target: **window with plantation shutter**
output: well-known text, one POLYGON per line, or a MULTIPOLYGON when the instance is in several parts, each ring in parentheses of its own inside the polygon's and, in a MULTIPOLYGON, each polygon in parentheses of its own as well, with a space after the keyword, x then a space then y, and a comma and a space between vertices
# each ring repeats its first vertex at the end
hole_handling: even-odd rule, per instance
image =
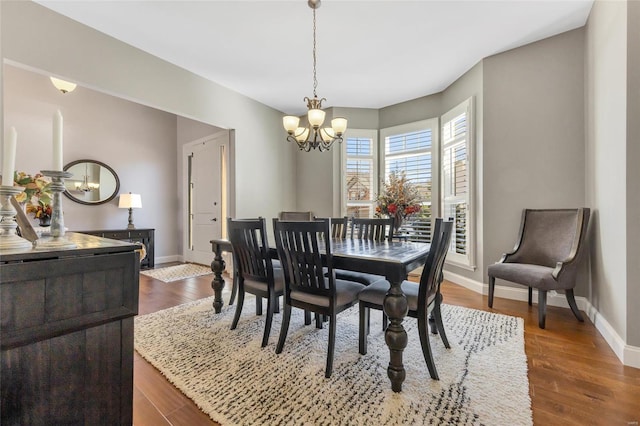
POLYGON ((472 134, 470 128, 472 108, 472 99, 470 98, 441 117, 442 128, 441 165, 441 206, 443 219, 454 219, 454 233, 447 258, 448 262, 472 267, 474 262, 473 251, 472 214, 473 210, 471 204, 472 197, 471 148, 471 138, 472 134))
POLYGON ((438 132, 437 119, 432 119, 381 130, 381 135, 384 139, 384 180, 393 172, 404 172, 408 180, 416 186, 420 194, 422 207, 421 211, 409 218, 403 225, 403 230, 408 235, 408 239, 414 241, 430 242, 432 213, 431 208, 433 198, 437 199, 437 173, 434 177, 434 166, 433 162, 438 140, 438 132))
POLYGON ((343 143, 343 171, 342 177, 343 199, 343 210, 342 214, 351 217, 360 217, 367 218, 373 216, 377 185, 377 139, 375 131, 365 130, 349 129, 348 135, 343 143))

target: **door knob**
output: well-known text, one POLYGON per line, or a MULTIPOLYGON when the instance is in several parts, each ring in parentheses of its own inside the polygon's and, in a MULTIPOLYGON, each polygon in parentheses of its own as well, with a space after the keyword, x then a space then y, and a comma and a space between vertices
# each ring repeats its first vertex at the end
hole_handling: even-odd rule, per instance
POLYGON ((212 218, 211 221, 215 221, 213 222, 217 221, 217 218, 212 218))

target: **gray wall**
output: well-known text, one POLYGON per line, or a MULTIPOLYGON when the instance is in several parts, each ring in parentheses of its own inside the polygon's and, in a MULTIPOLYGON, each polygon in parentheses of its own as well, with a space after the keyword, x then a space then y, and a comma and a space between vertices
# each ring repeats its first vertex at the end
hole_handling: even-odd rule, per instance
MULTIPOLYGON (((60 15, 32 2, 0 2, 2 58, 53 75, 63 76, 84 86, 147 106, 226 129, 234 129, 235 143, 236 178, 232 189, 235 193, 235 211, 238 216, 257 216, 274 217, 283 206, 295 206, 295 150, 283 142, 286 134, 281 126, 282 113, 164 61, 60 15)), ((172 200, 177 200, 175 180, 176 165, 168 169, 172 176, 172 182, 165 196, 172 200)), ((175 142, 170 155, 175 156, 175 142)))
MULTIPOLYGON (((584 104, 584 29, 578 29, 484 59, 484 78, 483 211, 484 253, 482 280, 486 281, 486 268, 501 258, 501 254, 512 249, 516 241, 523 208, 572 208, 585 206, 584 104)), ((588 280, 578 280, 577 295, 587 295, 588 280)), ((508 284, 499 280, 498 285, 508 284)))
MULTIPOLYGON (((637 131, 637 123, 627 127, 628 120, 638 122, 637 117, 628 116, 627 102, 628 91, 638 83, 638 74, 627 74, 627 56, 632 45, 628 45, 627 20, 627 3, 596 1, 591 12, 587 25, 586 53, 587 93, 587 199, 595 213, 592 225, 591 268, 592 286, 591 303, 622 338, 629 343, 639 343, 637 330, 633 331, 634 342, 628 333, 638 325, 637 307, 640 301, 636 290, 629 291, 632 281, 637 285, 638 275, 630 277, 628 265, 638 263, 638 257, 630 258, 629 254, 638 253, 637 231, 638 210, 629 210, 637 200, 637 193, 631 203, 627 204, 628 190, 637 191, 638 181, 631 183, 628 178, 635 176, 631 168, 627 171, 627 163, 637 168, 637 147, 627 150, 636 140, 628 139, 628 131, 637 131), (634 86, 627 87, 628 77, 635 80, 634 86), (627 227, 632 219, 637 223, 627 227), (628 320, 635 315, 635 323, 628 320)), ((639 47, 636 40, 633 46, 639 47)), ((637 52, 632 57, 637 59, 637 52)))

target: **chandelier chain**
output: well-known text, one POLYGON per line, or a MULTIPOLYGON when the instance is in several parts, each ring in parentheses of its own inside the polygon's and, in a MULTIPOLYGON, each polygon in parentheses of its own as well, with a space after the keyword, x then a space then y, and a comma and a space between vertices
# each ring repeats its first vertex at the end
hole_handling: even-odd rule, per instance
POLYGON ((316 92, 317 86, 317 82, 316 71, 317 73, 316 64, 316 10, 314 7, 313 12, 313 94, 315 99, 317 96, 316 92))

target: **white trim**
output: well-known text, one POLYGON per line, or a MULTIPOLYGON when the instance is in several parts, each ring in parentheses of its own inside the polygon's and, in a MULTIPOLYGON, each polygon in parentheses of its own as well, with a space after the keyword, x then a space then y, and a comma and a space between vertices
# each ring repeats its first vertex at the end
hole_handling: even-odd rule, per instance
POLYGON ((173 256, 169 256, 157 257, 155 259, 155 264, 157 265, 166 263, 177 262, 183 262, 183 257, 180 255, 171 255, 173 256))
MULTIPOLYGON (((626 344, 609 323, 585 297, 576 297, 576 303, 580 311, 585 312, 600 334, 605 340, 619 359, 624 365, 633 367, 640 368, 640 347, 631 346, 626 344)), ((488 295, 488 285, 449 271, 443 271, 446 280, 459 285, 480 294, 484 295, 488 295)), ((494 296, 507 299, 521 301, 528 301, 528 289, 523 288, 496 285, 494 296)), ((550 291, 546 302, 550 306, 560 307, 570 309, 565 296, 554 291, 550 291)), ((537 305, 537 292, 534 288, 533 297, 533 303, 537 305)))

